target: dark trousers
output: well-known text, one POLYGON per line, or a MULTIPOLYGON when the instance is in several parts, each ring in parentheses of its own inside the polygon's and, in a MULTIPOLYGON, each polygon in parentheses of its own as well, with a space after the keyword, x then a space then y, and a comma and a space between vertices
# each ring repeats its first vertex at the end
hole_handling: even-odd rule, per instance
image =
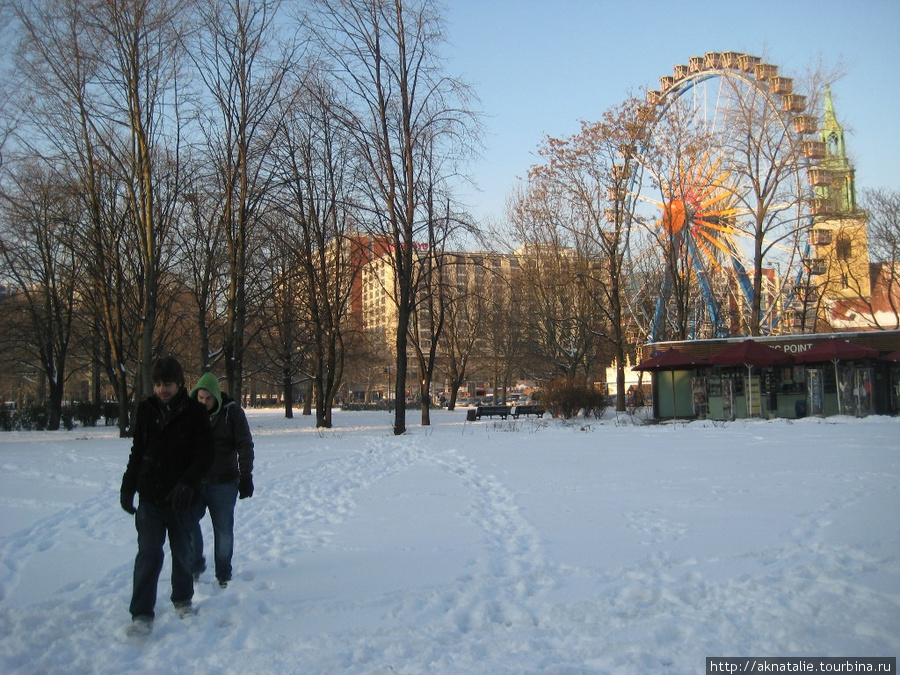
POLYGON ((141 499, 134 519, 138 537, 138 552, 135 560, 133 578, 133 591, 130 610, 133 617, 142 616, 153 617, 157 593, 157 587, 164 560, 164 545, 167 535, 172 559, 171 583, 172 587, 171 599, 174 604, 190 601, 194 593, 191 569, 193 554, 191 534, 201 515, 195 506, 181 513, 169 508, 160 508, 141 499))

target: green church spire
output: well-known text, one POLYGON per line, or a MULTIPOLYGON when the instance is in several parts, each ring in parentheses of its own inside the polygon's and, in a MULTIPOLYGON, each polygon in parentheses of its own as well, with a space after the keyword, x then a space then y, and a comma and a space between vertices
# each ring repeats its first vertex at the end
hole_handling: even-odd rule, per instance
POLYGON ((839 215, 857 211, 855 180, 855 171, 847 157, 844 131, 835 114, 832 96, 830 87, 826 87, 825 102, 822 127, 820 133, 820 140, 825 144, 826 156, 818 165, 829 172, 832 181, 829 185, 817 188, 818 197, 828 200, 839 215))

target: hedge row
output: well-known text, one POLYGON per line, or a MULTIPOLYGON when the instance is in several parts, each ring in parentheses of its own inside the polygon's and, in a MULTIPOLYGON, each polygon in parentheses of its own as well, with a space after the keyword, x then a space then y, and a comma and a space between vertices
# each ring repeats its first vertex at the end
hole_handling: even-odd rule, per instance
POLYGON ((581 415, 588 417, 601 418, 609 404, 609 399, 589 384, 558 379, 551 382, 540 391, 540 402, 553 417, 571 419, 581 415))
MULTIPOLYGON (((106 426, 118 426, 119 406, 114 402, 97 403, 83 402, 73 402, 72 404, 64 406, 61 412, 61 427, 71 431, 75 426, 90 427, 96 426, 101 422, 106 426)), ((47 429, 49 418, 49 412, 45 406, 35 405, 19 408, 9 405, 0 406, 0 431, 38 431, 47 429)))

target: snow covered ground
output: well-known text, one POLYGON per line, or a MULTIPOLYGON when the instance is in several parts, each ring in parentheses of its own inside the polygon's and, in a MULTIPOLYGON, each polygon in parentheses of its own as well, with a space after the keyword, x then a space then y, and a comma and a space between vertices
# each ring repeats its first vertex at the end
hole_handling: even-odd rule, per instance
POLYGON ((237 504, 235 582, 222 591, 208 572, 195 589, 199 614, 180 621, 169 604, 169 561, 163 569, 154 633, 142 643, 124 638, 136 541, 132 519, 119 508, 117 494, 129 447, 112 429, 0 434, 0 673, 702 673, 706 656, 898 656, 900 638, 900 419, 877 417, 636 425, 627 417, 569 423, 545 420, 465 422, 465 411, 434 411, 432 427, 418 427, 418 413, 411 411, 409 434, 394 438, 388 413, 336 412, 333 430, 316 431, 310 417, 285 420, 279 411, 248 411, 256 443, 255 496, 237 504))

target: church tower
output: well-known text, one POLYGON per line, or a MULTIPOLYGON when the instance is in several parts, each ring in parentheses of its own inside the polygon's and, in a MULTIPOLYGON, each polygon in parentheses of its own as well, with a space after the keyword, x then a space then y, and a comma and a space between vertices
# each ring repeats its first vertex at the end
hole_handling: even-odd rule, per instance
POLYGON ((855 181, 855 170, 847 156, 844 131, 835 114, 830 88, 826 90, 823 120, 819 135, 817 161, 807 170, 814 194, 811 207, 812 225, 810 230, 811 260, 818 297, 823 301, 820 306, 829 316, 819 316, 831 324, 830 316, 849 300, 870 298, 871 290, 866 227, 867 223, 866 215, 858 208, 855 181))

